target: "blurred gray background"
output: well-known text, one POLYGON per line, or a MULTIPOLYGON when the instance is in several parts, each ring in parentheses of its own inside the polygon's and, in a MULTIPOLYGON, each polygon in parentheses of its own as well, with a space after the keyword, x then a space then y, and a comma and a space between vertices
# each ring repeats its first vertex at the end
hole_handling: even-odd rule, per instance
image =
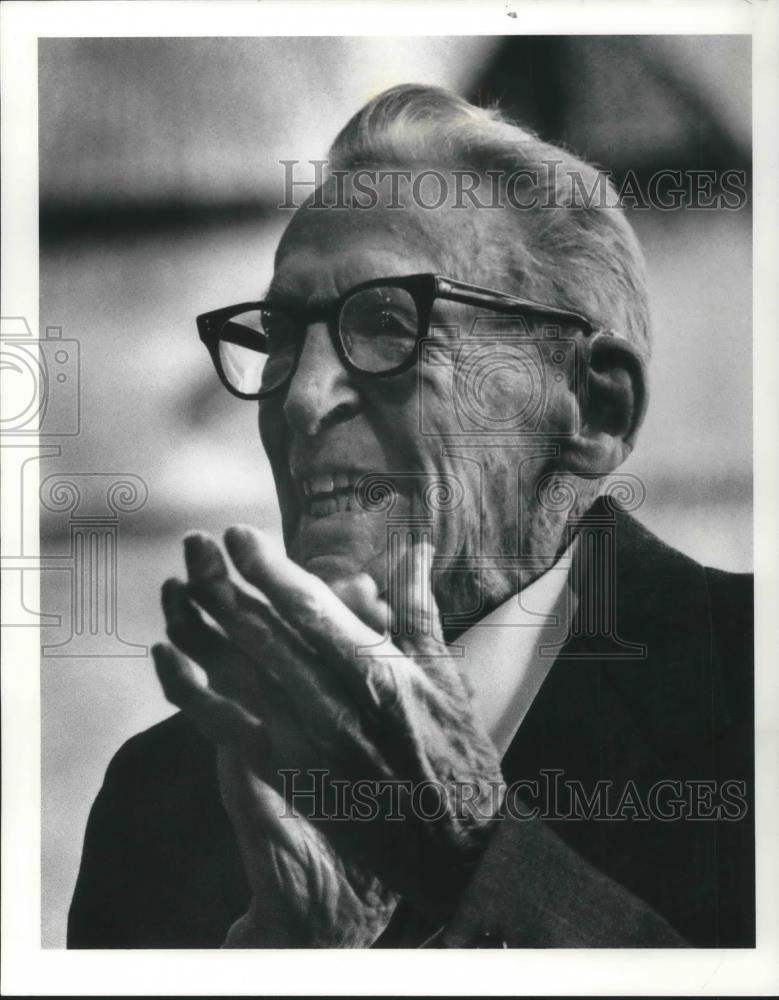
MULTIPOLYGON (((220 533, 228 524, 247 520, 278 530, 271 476, 258 442, 255 405, 232 399, 217 384, 193 321, 199 311, 258 297, 270 276, 272 253, 288 214, 274 210, 282 198, 280 159, 322 158, 340 126, 369 98, 396 82, 442 84, 481 102, 497 100, 520 121, 621 176, 630 168, 644 181, 657 169, 750 169, 750 40, 746 37, 548 37, 429 38, 46 39, 39 48, 40 206, 40 321, 80 343, 80 435, 61 439, 62 455, 41 462, 42 478, 57 471, 134 473, 148 484, 149 500, 141 510, 118 519, 118 633, 128 642, 149 646, 163 635, 157 596, 162 579, 182 570, 180 536, 193 526, 220 533)), ((738 211, 632 211, 631 219, 647 254, 655 331, 650 410, 639 447, 627 467, 647 483, 647 501, 638 516, 670 544, 709 564, 736 570, 751 570, 751 218, 748 207, 738 211)), ((111 756, 126 738, 169 714, 147 657, 48 656, 42 660, 43 779, 43 945, 61 947, 88 812, 111 756)), ((43 572, 41 609, 64 617, 61 626, 41 630, 46 646, 68 639, 72 581, 68 572, 43 572)), ((70 546, 68 515, 43 512, 42 552, 66 556, 70 546)))

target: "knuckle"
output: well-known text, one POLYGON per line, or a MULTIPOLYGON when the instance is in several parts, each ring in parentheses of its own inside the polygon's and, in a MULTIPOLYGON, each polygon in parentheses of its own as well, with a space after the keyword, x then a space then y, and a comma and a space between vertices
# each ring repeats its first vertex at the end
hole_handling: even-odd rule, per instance
POLYGON ((330 584, 331 591, 344 603, 348 605, 354 594, 356 589, 355 584, 355 580, 337 580, 330 584))
POLYGON ((389 662, 375 662, 370 665, 366 679, 366 688, 373 707, 379 711, 394 713, 402 705, 404 698, 405 681, 397 664, 389 662))
POLYGON ((326 585, 320 581, 320 586, 313 586, 301 594, 299 604, 299 610, 302 618, 309 626, 316 627, 326 617, 324 599, 324 595, 320 587, 324 588, 326 585))
POLYGON ((195 693, 185 679, 178 674, 174 674, 167 677, 163 682, 163 686, 164 692, 168 700, 180 707, 184 707, 191 702, 195 693))

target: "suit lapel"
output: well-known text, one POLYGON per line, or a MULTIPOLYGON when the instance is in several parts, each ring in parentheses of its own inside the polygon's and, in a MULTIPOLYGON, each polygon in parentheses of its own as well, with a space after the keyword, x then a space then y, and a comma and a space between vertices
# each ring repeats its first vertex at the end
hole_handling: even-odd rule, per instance
POLYGON ((606 770, 636 769, 640 763, 656 771, 692 754, 700 756, 728 721, 718 664, 712 650, 709 602, 704 569, 691 560, 662 543, 627 514, 605 510, 600 500, 575 528, 580 537, 570 583, 577 602, 570 633, 503 761, 508 778, 527 772, 528 766, 553 767, 571 765, 587 779, 596 781, 606 770), (604 538, 607 531, 614 554, 607 571, 611 578, 603 580, 603 563, 593 572, 593 534, 604 538), (611 606, 606 617, 597 610, 606 602, 611 606))
MULTIPOLYGON (((614 564, 613 571, 613 615, 605 620, 612 626, 600 633, 590 630, 592 615, 574 613, 571 632, 502 762, 506 780, 538 782, 535 802, 553 830, 592 864, 666 914, 681 931, 716 939, 716 928, 709 926, 716 912, 717 823, 655 822, 646 808, 651 788, 658 782, 679 782, 688 789, 690 780, 716 778, 716 740, 729 724, 717 660, 712 647, 708 591, 704 568, 659 541, 628 515, 618 512, 613 515, 614 564), (584 821, 570 788, 573 782, 595 803, 601 822, 584 821), (619 808, 625 794, 638 800, 626 816, 619 808)), ((597 583, 597 576, 581 565, 571 574, 580 608, 595 608, 603 593, 583 593, 580 582, 597 583)), ((604 514, 600 503, 578 527, 583 536, 604 514)), ((578 554, 586 560, 593 550, 582 545, 578 554)))

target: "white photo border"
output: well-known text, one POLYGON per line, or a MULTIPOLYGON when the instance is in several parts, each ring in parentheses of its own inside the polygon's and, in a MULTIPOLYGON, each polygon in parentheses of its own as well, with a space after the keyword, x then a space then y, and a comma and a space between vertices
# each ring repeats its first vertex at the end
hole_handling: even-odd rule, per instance
MULTIPOLYGON (((37 50, 40 37, 141 36, 628 34, 749 34, 753 43, 754 192, 754 349, 756 645, 757 948, 741 950, 614 950, 406 951, 308 952, 303 962, 296 951, 60 951, 41 948, 40 837, 40 722, 39 635, 35 628, 4 629, 2 653, 3 776, 2 799, 2 993, 20 995, 291 995, 433 995, 719 995, 779 993, 779 691, 776 651, 779 646, 779 580, 777 575, 779 490, 776 442, 779 438, 779 282, 779 213, 776 190, 779 174, 776 114, 779 103, 779 4, 707 0, 646 3, 641 0, 471 2, 268 0, 264 2, 39 2, 7 0, 0 10, 2 33, 2 316, 25 316, 34 331, 38 325, 38 195, 37 50)), ((16 552, 20 501, 3 494, 3 545, 16 552)), ((37 509, 25 514, 26 554, 37 555, 37 509)))

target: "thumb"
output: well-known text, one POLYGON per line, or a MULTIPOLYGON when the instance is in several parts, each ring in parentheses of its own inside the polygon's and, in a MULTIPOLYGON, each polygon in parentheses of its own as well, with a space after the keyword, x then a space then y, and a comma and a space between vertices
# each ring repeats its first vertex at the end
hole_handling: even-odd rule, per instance
POLYGON ((220 792, 225 808, 237 829, 247 830, 267 824, 272 825, 281 811, 279 805, 283 806, 283 801, 273 789, 257 775, 244 757, 229 748, 219 746, 217 753, 217 770, 220 792))
POLYGON ((351 577, 334 580, 329 583, 330 587, 342 602, 358 617, 366 624, 380 634, 384 634, 388 631, 391 614, 388 605, 379 597, 377 585, 370 575, 363 572, 351 577))
POLYGON ((389 602, 393 612, 392 638, 399 647, 410 655, 423 656, 435 656, 448 655, 443 636, 439 611, 433 589, 433 572, 434 549, 428 535, 415 536, 410 530, 403 538, 392 539, 391 546, 397 550, 390 553, 391 565, 389 595, 389 602))
POLYGON ((283 796, 257 775, 245 758, 227 748, 219 747, 217 757, 217 770, 221 797, 231 821, 246 863, 257 877, 264 860, 263 855, 273 844, 294 852, 298 847, 295 827, 300 818, 289 810, 283 796))

